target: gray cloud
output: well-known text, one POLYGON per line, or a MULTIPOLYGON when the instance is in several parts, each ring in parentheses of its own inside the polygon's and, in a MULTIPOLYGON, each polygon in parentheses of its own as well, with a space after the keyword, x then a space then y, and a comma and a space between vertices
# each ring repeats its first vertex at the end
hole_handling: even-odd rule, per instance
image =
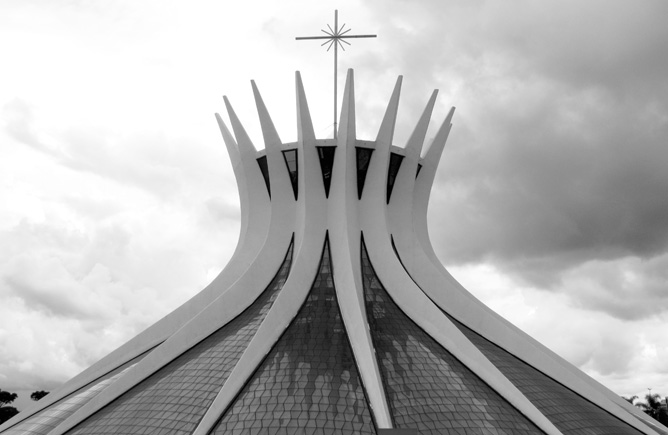
MULTIPOLYGON (((664 251, 668 237, 668 177, 662 169, 668 160, 668 150, 663 145, 662 139, 642 128, 628 127, 626 111, 596 107, 578 108, 587 124, 580 129, 565 119, 571 116, 548 98, 534 110, 511 116, 498 112, 486 114, 481 119, 489 120, 483 133, 468 133, 478 136, 480 142, 471 146, 465 143, 444 156, 442 177, 437 188, 462 193, 450 196, 442 206, 448 228, 469 229, 444 235, 449 257, 456 261, 473 261, 486 257, 509 261, 549 257, 568 262, 564 254, 572 255, 572 262, 629 255, 650 257, 664 251)), ((668 123, 663 128, 668 137, 668 123)))
POLYGON ((668 253, 648 260, 641 260, 636 257, 630 257, 623 259, 609 262, 599 261, 592 261, 573 268, 563 273, 558 290, 565 294, 570 294, 576 306, 591 310, 606 312, 617 318, 630 321, 656 316, 668 312, 668 253))
MULTIPOLYGON (((638 319, 668 311, 665 293, 668 277, 650 272, 649 264, 664 263, 663 255, 668 249, 668 159, 668 80, 668 31, 662 21, 668 13, 668 3, 650 0, 631 6, 622 1, 566 2, 541 4, 521 0, 502 4, 484 1, 462 3, 392 1, 375 4, 380 50, 355 60, 364 67, 377 68, 384 75, 405 74, 408 79, 441 89, 445 102, 459 106, 432 196, 430 219, 432 239, 441 258, 452 264, 491 262, 527 284, 554 291, 583 287, 568 294, 574 306, 605 312, 622 319, 638 319), (638 274, 633 282, 623 280, 623 273, 638 274)), ((405 96, 406 113, 420 113, 424 104, 422 91, 405 96)), ((400 119, 398 129, 411 130, 411 121, 400 119)))

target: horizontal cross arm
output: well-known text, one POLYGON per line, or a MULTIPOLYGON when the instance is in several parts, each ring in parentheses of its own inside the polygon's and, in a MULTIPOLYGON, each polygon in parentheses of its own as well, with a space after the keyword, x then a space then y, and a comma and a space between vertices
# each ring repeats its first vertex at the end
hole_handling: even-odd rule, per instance
POLYGON ((312 36, 310 37, 297 37, 294 39, 299 40, 303 40, 320 39, 331 39, 334 37, 332 36, 312 36))
POLYGON ((336 35, 332 36, 320 36, 298 37, 294 38, 297 40, 305 40, 326 39, 334 39, 357 38, 374 38, 378 36, 376 35, 349 35, 341 36, 336 35))
POLYGON ((342 40, 344 38, 374 38, 378 36, 376 34, 372 35, 368 34, 370 35, 348 35, 342 36, 342 40))

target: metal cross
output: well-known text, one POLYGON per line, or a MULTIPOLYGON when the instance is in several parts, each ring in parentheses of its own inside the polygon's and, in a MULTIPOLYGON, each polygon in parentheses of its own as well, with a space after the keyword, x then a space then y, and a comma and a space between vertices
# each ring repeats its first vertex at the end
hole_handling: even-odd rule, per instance
POLYGON ((296 37, 295 40, 308 40, 321 39, 326 41, 321 44, 321 46, 328 45, 327 50, 328 52, 334 46, 334 138, 337 139, 337 114, 338 110, 337 97, 337 80, 338 76, 337 72, 338 54, 338 47, 345 51, 345 46, 342 44, 352 45, 344 39, 349 38, 374 38, 378 35, 349 35, 348 33, 352 29, 345 29, 345 22, 340 28, 338 25, 338 10, 335 10, 334 21, 334 28, 328 25, 327 26, 329 31, 322 29, 320 30, 328 36, 318 36, 296 37))

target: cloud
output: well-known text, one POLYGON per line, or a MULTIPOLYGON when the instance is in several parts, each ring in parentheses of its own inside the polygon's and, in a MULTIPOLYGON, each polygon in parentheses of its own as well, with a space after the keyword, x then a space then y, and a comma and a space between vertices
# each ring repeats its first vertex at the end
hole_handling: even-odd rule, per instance
POLYGON ((557 291, 570 296, 575 305, 588 310, 606 312, 617 318, 624 320, 635 320, 668 314, 668 296, 666 289, 668 282, 668 253, 648 260, 641 260, 636 257, 631 257, 610 261, 602 261, 598 260, 584 263, 563 273, 557 291))
POLYGON ((45 214, 50 218, 41 222, 25 219, 0 232, 0 320, 0 346, 7 355, 0 363, 3 388, 48 388, 71 377, 135 335, 204 287, 222 268, 233 251, 239 225, 220 226, 227 218, 224 212, 230 208, 219 198, 210 200, 213 212, 204 207, 199 211, 182 213, 183 205, 151 205, 141 209, 96 204, 91 208, 86 203, 71 210, 58 204, 46 206, 45 214))
POLYGON ((664 145, 668 132, 668 87, 660 71, 665 70, 668 33, 658 19, 667 6, 661 2, 649 2, 631 11, 620 3, 587 5, 584 9, 572 2, 544 7, 521 2, 510 8, 479 1, 472 13, 470 6, 435 5, 415 7, 396 1, 387 10, 388 34, 410 34, 412 38, 394 37, 394 48, 409 57, 395 56, 410 78, 432 74, 424 80, 440 83, 459 108, 432 199, 432 233, 444 259, 454 263, 492 261, 510 268, 533 282, 548 285, 558 282, 559 273, 584 261, 618 259, 630 256, 646 259, 662 254, 668 246, 668 177, 662 169, 668 160, 668 149, 664 145), (590 25, 601 20, 601 26, 590 25))
MULTIPOLYGON (((483 300, 494 310, 564 358, 619 394, 641 394, 648 385, 658 386, 664 384, 666 372, 665 359, 668 355, 668 349, 665 345, 665 325, 668 315, 658 310, 651 316, 618 316, 601 307, 599 301, 582 304, 581 299, 591 299, 601 289, 600 295, 607 294, 607 289, 599 286, 600 274, 591 271, 596 268, 603 269, 609 274, 625 265, 616 261, 602 265, 584 266, 584 270, 569 274, 568 279, 558 291, 549 292, 516 279, 502 270, 489 264, 472 264, 448 267, 454 276, 479 299, 483 300)), ((654 299, 648 299, 646 294, 632 295, 634 288, 628 281, 639 278, 626 272, 627 286, 621 290, 629 293, 626 300, 615 294, 611 295, 612 304, 630 303, 635 311, 646 309, 655 303, 654 299)), ((665 273, 661 262, 646 266, 660 275, 665 273)), ((622 260, 633 264, 634 260, 622 260)))

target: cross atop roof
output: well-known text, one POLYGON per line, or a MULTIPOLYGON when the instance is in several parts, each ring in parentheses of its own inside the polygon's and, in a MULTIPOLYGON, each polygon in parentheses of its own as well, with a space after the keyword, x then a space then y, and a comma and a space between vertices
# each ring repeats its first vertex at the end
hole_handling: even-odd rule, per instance
POLYGON ((296 37, 295 40, 325 40, 320 46, 328 45, 327 52, 334 46, 334 134, 335 139, 337 136, 337 118, 338 106, 337 102, 338 54, 338 47, 345 51, 345 46, 342 44, 352 45, 345 39, 352 38, 374 38, 378 35, 372 34, 352 35, 348 34, 352 29, 345 29, 346 24, 338 25, 338 10, 335 10, 334 23, 333 29, 328 23, 327 28, 330 30, 320 29, 326 36, 314 36, 296 37))

